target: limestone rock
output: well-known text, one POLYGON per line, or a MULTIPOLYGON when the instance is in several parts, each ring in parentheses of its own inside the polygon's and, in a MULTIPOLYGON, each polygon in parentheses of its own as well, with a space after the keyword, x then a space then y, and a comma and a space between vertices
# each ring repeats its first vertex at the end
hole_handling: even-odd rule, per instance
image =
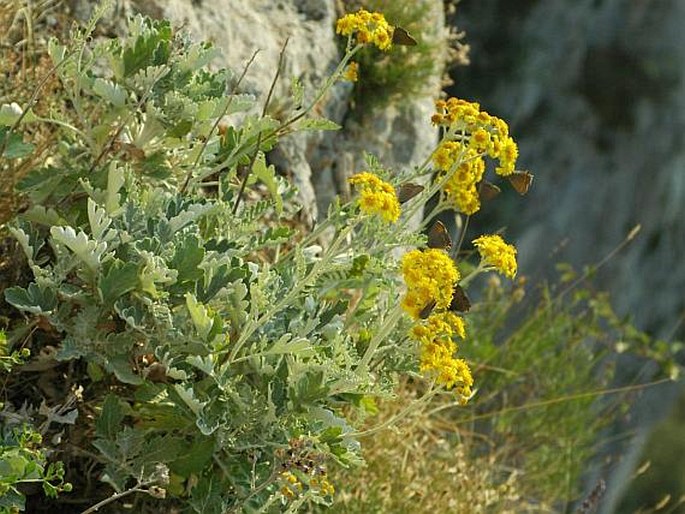
POLYGON ((561 260, 580 266, 597 262, 614 249, 636 224, 642 224, 642 231, 629 246, 607 264, 597 278, 600 284, 611 291, 619 312, 633 314, 639 326, 663 337, 672 336, 685 309, 685 277, 680 259, 685 251, 683 224, 685 217, 685 36, 685 3, 679 0, 657 2, 610 0, 570 3, 565 0, 537 0, 521 4, 497 0, 464 3, 456 14, 472 45, 473 66, 459 70, 453 95, 479 99, 486 109, 510 121, 521 151, 519 164, 536 174, 535 184, 526 200, 510 199, 505 222, 501 212, 494 218, 508 226, 510 236, 518 240, 521 273, 539 275, 561 260), (565 247, 550 257, 555 247, 566 240, 565 247))

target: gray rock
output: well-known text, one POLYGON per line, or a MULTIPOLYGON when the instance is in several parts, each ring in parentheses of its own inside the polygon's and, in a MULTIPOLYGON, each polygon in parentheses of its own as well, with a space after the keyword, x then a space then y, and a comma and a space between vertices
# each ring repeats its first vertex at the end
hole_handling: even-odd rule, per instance
MULTIPOLYGON (((509 235, 518 240, 521 273, 538 274, 561 259, 579 266, 598 262, 616 247, 636 224, 642 224, 641 234, 598 273, 598 283, 612 292, 618 311, 633 315, 638 325, 662 337, 673 336, 685 307, 685 273, 680 261, 685 249, 685 30, 685 1, 648 2, 624 0, 579 1, 561 0, 531 1, 515 6, 504 0, 486 0, 461 6, 458 19, 469 34, 474 66, 460 70, 454 94, 479 99, 488 110, 510 121, 521 150, 520 165, 537 175, 526 201, 513 200, 494 218, 509 227, 509 235), (569 243, 551 258, 550 252, 564 239, 569 243)), ((678 333, 683 337, 685 325, 681 324, 678 333)))

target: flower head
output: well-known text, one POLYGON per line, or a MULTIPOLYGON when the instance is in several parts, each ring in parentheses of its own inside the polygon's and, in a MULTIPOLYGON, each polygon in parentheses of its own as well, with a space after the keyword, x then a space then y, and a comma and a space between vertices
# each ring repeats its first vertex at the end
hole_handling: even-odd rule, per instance
POLYGON ((450 311, 445 311, 440 313, 430 315, 426 320, 424 320, 413 327, 410 332, 411 336, 418 341, 428 344, 437 340, 442 342, 451 341, 453 336, 457 336, 463 340, 465 337, 465 331, 463 319, 450 311))
POLYGON ((394 188, 389 183, 385 182, 375 175, 368 172, 361 172, 349 178, 349 183, 357 187, 360 193, 359 204, 362 211, 368 214, 375 214, 380 216, 385 222, 396 222, 400 215, 400 206, 394 188))
POLYGON ((481 256, 482 261, 488 266, 492 267, 504 275, 513 278, 517 274, 516 248, 512 245, 508 244, 498 235, 483 235, 472 242, 477 248, 481 256))
POLYGON ((497 159, 499 163, 495 170, 498 175, 505 176, 510 175, 515 169, 518 152, 518 148, 515 142, 509 135, 509 127, 503 120, 480 109, 480 104, 456 98, 450 98, 446 100, 439 100, 435 103, 436 111, 431 118, 433 124, 444 127, 450 133, 459 135, 459 141, 467 144, 468 148, 480 155, 486 155, 493 159, 497 159))
POLYGON ((464 360, 455 358, 457 347, 453 339, 454 336, 465 338, 463 320, 452 312, 447 311, 438 314, 434 314, 424 321, 414 326, 410 332, 411 337, 420 343, 420 370, 435 379, 438 384, 450 389, 454 388, 461 398, 462 403, 466 402, 471 395, 471 389, 473 381, 469 367, 464 360))
POLYGON ((359 66, 357 62, 353 61, 349 63, 342 76, 343 80, 351 82, 357 82, 358 78, 358 74, 359 66))
POLYGON ((414 319, 420 318, 420 314, 428 304, 435 302, 435 309, 445 309, 449 306, 452 299, 454 286, 460 277, 455 265, 451 258, 441 249, 429 249, 425 251, 413 250, 404 255, 401 262, 403 275, 407 288, 407 292, 402 301, 402 308, 414 319))
POLYGON ((478 192, 478 183, 482 180, 485 169, 485 162, 477 150, 457 141, 445 141, 439 146, 432 159, 436 167, 442 171, 441 175, 451 175, 443 188, 443 192, 447 200, 455 206, 457 210, 465 214, 472 215, 480 209, 480 200, 478 192))
POLYGON ((336 24, 336 33, 346 36, 356 35, 357 44, 365 44, 369 43, 373 44, 383 51, 388 50, 392 45, 392 38, 394 27, 387 22, 384 16, 380 13, 375 12, 371 13, 362 8, 355 13, 347 14, 339 19, 336 24))

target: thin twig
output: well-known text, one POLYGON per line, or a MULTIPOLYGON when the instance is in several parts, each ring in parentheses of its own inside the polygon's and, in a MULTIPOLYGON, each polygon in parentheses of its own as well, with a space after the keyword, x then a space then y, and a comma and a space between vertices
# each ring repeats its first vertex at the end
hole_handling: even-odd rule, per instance
POLYGON ((193 171, 199 162, 210 140, 211 136, 215 131, 224 115, 226 114, 241 83, 260 50, 258 48, 252 55, 243 69, 241 74, 231 90, 229 99, 220 116, 218 116, 205 140, 201 149, 186 177, 180 192, 182 195, 186 191, 192 177, 193 171))
POLYGON ((251 157, 251 158, 246 170, 244 171, 244 175, 242 180, 240 186, 232 211, 234 215, 236 214, 250 174, 255 162, 258 155, 262 137, 262 133, 260 132, 257 137, 255 150, 251 157))
MULTIPOLYGON (((494 411, 476 415, 470 417, 462 420, 455 420, 453 423, 458 425, 470 423, 478 420, 491 418, 506 413, 524 411, 530 409, 542 407, 583 399, 640 390, 674 381, 669 378, 665 378, 653 382, 592 391, 584 392, 522 405, 507 407, 494 411)), ((450 403, 436 408, 428 412, 426 416, 432 416, 438 412, 452 407, 458 405, 454 403, 450 403)))
MULTIPOLYGON (((262 139, 262 132, 259 132, 256 143, 255 149, 245 173, 238 192, 232 212, 236 214, 246 186, 248 179, 257 157, 262 139)), ((286 47, 290 38, 286 38, 280 53, 276 72, 267 95, 262 112, 262 118, 265 116, 278 79, 282 70, 286 47)))
POLYGON ((120 493, 116 493, 109 497, 103 500, 83 511, 81 514, 91 514, 98 511, 101 508, 109 504, 122 498, 137 492, 141 492, 148 493, 148 490, 143 488, 143 483, 120 493))
POLYGON ((4 153, 10 136, 19 126, 27 114, 38 100, 38 95, 41 89, 46 85, 48 81, 55 72, 70 59, 73 57, 73 52, 72 54, 65 56, 63 60, 51 68, 36 87, 19 118, 15 122, 9 129, 5 135, 4 139, 0 145, 0 157, 4 153))
POLYGON ((153 91, 155 84, 165 75, 168 70, 166 69, 162 69, 159 75, 155 79, 153 84, 143 95, 134 108, 122 122, 113 135, 109 139, 88 170, 88 174, 91 174, 96 168, 102 159, 107 153, 133 117, 135 113, 137 113, 147 101, 147 100, 153 91))
POLYGON ((571 283, 557 295, 556 299, 562 298, 564 296, 571 290, 590 277, 594 273, 595 273, 608 262, 635 238, 641 229, 641 225, 637 224, 620 243, 595 265, 590 267, 579 277, 571 283))
POLYGON ((467 231, 471 217, 471 215, 467 215, 464 221, 458 242, 455 246, 452 252, 452 257, 457 258, 460 251, 464 242, 467 231))
POLYGON ((285 53, 286 48, 289 41, 289 37, 287 37, 284 42, 279 57, 276 73, 272 82, 266 98, 262 112, 262 117, 265 116, 276 85, 278 79, 282 70, 285 53))

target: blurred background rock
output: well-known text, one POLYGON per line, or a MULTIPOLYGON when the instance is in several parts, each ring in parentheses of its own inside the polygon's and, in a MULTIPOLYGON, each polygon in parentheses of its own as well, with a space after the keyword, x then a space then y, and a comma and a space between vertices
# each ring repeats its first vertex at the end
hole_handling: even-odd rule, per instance
POLYGON ((682 263, 685 242, 685 2, 678 0, 463 0, 450 21, 466 31, 471 49, 471 66, 455 69, 450 94, 477 101, 510 122, 521 152, 519 163, 537 176, 526 202, 513 198, 496 219, 508 219, 509 231, 518 241, 522 270, 548 273, 555 262, 567 261, 576 265, 593 264, 610 252, 638 222, 643 227, 639 236, 597 276, 598 284, 610 288, 619 311, 634 316, 638 326, 664 338, 683 336, 685 307, 685 267, 682 263))
MULTIPOLYGON (((684 338, 685 268, 681 260, 685 250, 685 7, 683 0, 463 0, 448 21, 466 31, 471 49, 471 66, 455 69, 449 94, 475 100, 510 122, 521 152, 519 164, 536 174, 535 184, 525 201, 506 195, 497 205, 498 212, 484 212, 484 221, 499 229, 496 220, 507 220, 509 238, 517 241, 522 272, 534 276, 552 276, 555 263, 566 261, 580 267, 601 261, 639 223, 642 232, 594 277, 594 283, 610 291, 618 313, 633 317, 637 326, 667 341, 684 338)), ((681 391, 674 385, 646 392, 619 431, 634 434, 621 461, 588 472, 588 488, 602 475, 610 482, 601 506, 602 512, 634 512, 640 507, 657 505, 668 494, 674 495, 662 509, 669 512, 685 512, 682 505, 671 510, 685 490, 685 471, 671 456, 682 453, 685 404, 682 399, 652 433, 653 424, 670 411, 681 391), (634 481, 635 470, 648 461, 653 467, 634 481)), ((625 361, 624 381, 629 382, 632 373, 650 373, 645 363, 625 361)))

